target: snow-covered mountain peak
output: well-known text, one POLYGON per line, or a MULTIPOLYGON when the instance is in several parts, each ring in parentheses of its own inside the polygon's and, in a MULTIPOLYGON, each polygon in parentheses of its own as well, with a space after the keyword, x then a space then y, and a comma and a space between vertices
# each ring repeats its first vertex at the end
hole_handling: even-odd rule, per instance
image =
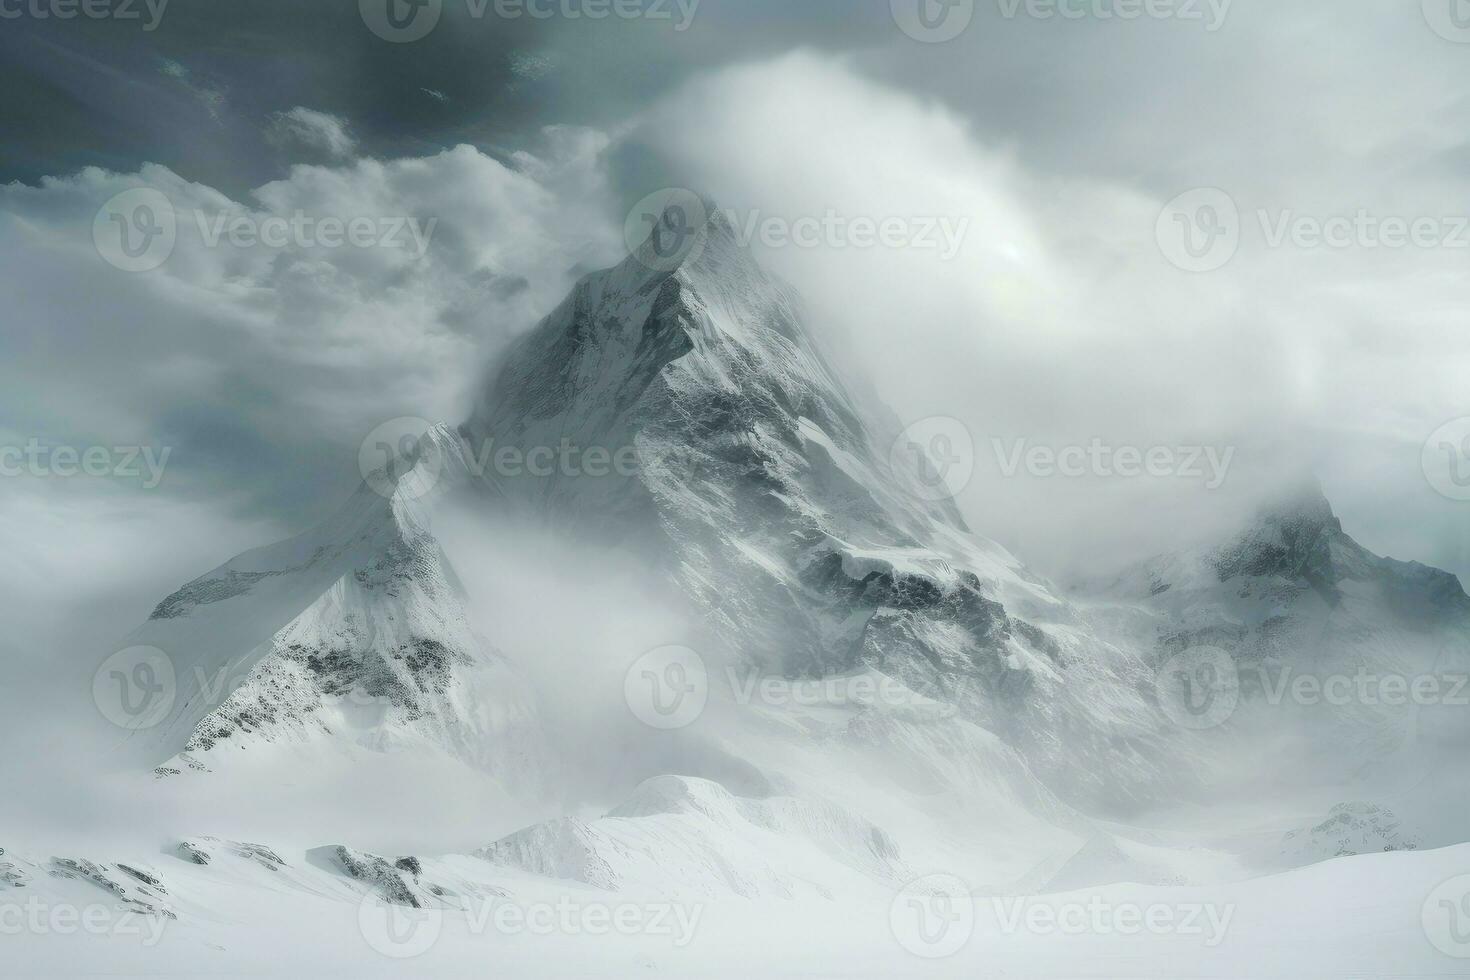
POLYGON ((1210 554, 1210 562, 1222 583, 1238 577, 1268 577, 1305 583, 1331 605, 1339 604, 1347 593, 1362 595, 1367 591, 1379 592, 1390 605, 1397 607, 1408 601, 1410 615, 1465 615, 1470 606, 1459 580, 1452 574, 1414 562, 1402 562, 1373 554, 1346 532, 1318 483, 1314 479, 1267 502, 1249 527, 1210 554))
POLYGON ((857 397, 825 357, 795 290, 763 270, 717 211, 689 228, 679 260, 660 268, 642 253, 582 279, 560 305, 508 351, 466 423, 390 444, 365 484, 335 518, 291 541, 244 555, 169 597, 137 641, 167 649, 178 665, 230 672, 244 681, 225 702, 183 699, 166 731, 183 765, 210 766, 221 746, 334 739, 380 748, 419 744, 525 784, 536 783, 545 752, 527 684, 472 630, 457 575, 433 532, 436 498, 452 491, 496 518, 551 526, 574 543, 633 542, 710 662, 792 679, 879 674, 954 708, 964 723, 998 738, 1071 803, 1103 798, 1132 804, 1177 789, 1177 735, 1155 705, 1154 670, 1161 658, 1195 644, 1220 644, 1249 662, 1306 651, 1329 658, 1365 636, 1398 644, 1400 632, 1464 628, 1464 592, 1445 574, 1373 556, 1345 534, 1318 486, 1306 486, 1215 547, 1153 563, 1107 602, 1073 605, 996 544, 968 531, 953 502, 926 491, 901 423, 880 406, 857 397))
POLYGON ((1341 531, 1341 523, 1336 516, 1320 482, 1315 476, 1308 475, 1277 491, 1258 506, 1255 520, 1256 524, 1270 524, 1341 531))

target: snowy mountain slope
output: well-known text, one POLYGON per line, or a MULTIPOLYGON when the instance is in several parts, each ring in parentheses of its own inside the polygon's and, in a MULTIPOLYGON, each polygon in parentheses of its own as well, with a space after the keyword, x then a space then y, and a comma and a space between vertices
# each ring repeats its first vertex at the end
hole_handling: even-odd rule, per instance
POLYGON ((1162 643, 1176 647, 1217 641, 1254 660, 1315 649, 1345 639, 1353 643, 1376 628, 1455 638, 1470 624, 1470 599, 1454 575, 1414 562, 1402 562, 1374 555, 1346 534, 1318 485, 1311 483, 1265 507, 1250 526, 1212 549, 1158 557, 1123 575, 1110 589, 1117 598, 1140 603, 1164 617, 1162 643))
POLYGON ((1470 601, 1454 576, 1430 567, 1376 556, 1348 536, 1314 480, 1262 508, 1249 524, 1217 545, 1163 556, 1134 567, 1083 600, 1102 612, 1094 620, 1110 641, 1136 648, 1158 669, 1160 698, 1172 698, 1181 745, 1192 745, 1215 798, 1262 797, 1293 801, 1307 811, 1267 843, 1242 845, 1241 853, 1259 868, 1294 866, 1366 849, 1448 845, 1470 838, 1470 793, 1458 774, 1470 735, 1470 601))
POLYGON ((854 886, 860 876, 881 882, 901 882, 908 871, 901 862, 897 846, 885 831, 832 803, 776 796, 761 799, 738 797, 712 781, 668 775, 646 781, 621 805, 590 823, 568 817, 527 828, 475 852, 486 861, 551 877, 577 881, 613 892, 629 888, 674 896, 735 894, 747 898, 813 896, 829 897, 854 886))
POLYGON ((543 477, 486 474, 492 499, 550 524, 630 543, 649 552, 736 660, 789 676, 817 676, 870 667, 944 700, 964 699, 966 713, 1087 794, 1144 795, 1165 765, 1145 696, 1152 675, 1128 649, 1098 642, 1077 612, 999 546, 969 532, 950 500, 934 488, 896 422, 851 398, 807 332, 799 300, 789 287, 767 275, 738 243, 725 218, 718 212, 694 234, 682 262, 657 264, 641 253, 578 284, 571 297, 511 352, 463 432, 472 446, 533 449, 567 445, 636 450, 637 470, 601 478, 557 472, 543 477), (1058 729, 1070 729, 1082 751, 1060 749, 1058 729), (1103 767, 1114 774, 1107 788, 1093 777, 1103 767))
MULTIPOLYGON (((1065 599, 1002 548, 969 531, 950 502, 936 495, 899 424, 851 397, 807 332, 797 296, 758 268, 717 213, 672 267, 639 256, 590 277, 512 351, 464 426, 434 429, 383 479, 370 480, 332 520, 296 539, 240 557, 169 596, 131 642, 164 649, 180 676, 178 701, 150 737, 165 774, 223 767, 243 749, 290 746, 446 753, 524 795, 562 789, 536 700, 563 692, 536 689, 479 637, 432 517, 445 497, 597 546, 613 543, 647 559, 695 619, 708 662, 786 678, 881 676, 914 694, 899 711, 873 705, 774 708, 724 699, 729 718, 708 739, 746 778, 723 785, 694 752, 662 751, 631 766, 645 782, 600 818, 578 812, 522 829, 482 852, 505 868, 586 886, 764 895, 824 894, 850 880, 889 884, 906 867, 962 866, 996 889, 1024 880, 1078 882, 1142 867, 1154 883, 1175 879, 1176 858, 1100 834, 1087 813, 1164 803, 1208 789, 1215 768, 1229 764, 1217 733, 1182 730, 1160 705, 1158 665, 1178 650, 1217 640, 1245 662, 1307 662, 1295 640, 1313 635, 1321 662, 1344 665, 1348 639, 1386 665, 1395 652, 1461 633, 1466 598, 1442 573, 1374 558, 1344 535, 1322 500, 1281 513, 1210 553, 1177 556, 1122 577, 1107 596, 1065 599), (501 466, 504 449, 549 468, 501 466)), ((422 900, 410 876, 365 852, 325 851, 316 859, 422 900)), ((596 734, 568 740, 586 770, 626 764, 616 738, 603 745, 596 734)), ((1353 744, 1381 737, 1372 711, 1339 720, 1353 744)), ((533 637, 507 656, 530 664, 542 653, 533 637)), ((541 672, 537 680, 554 688, 585 680, 541 672)))
POLYGON ((915 972, 956 978, 990 974, 1041 977, 1223 977, 1458 976, 1463 935, 1443 929, 1446 879, 1470 864, 1470 844, 1437 851, 1378 853, 1329 860, 1309 868, 1211 887, 1119 884, 1058 893, 973 897, 974 926, 960 920, 964 941, 951 958, 922 961, 895 938, 893 890, 859 890, 833 898, 799 897, 768 904, 730 896, 669 901, 635 891, 614 892, 531 876, 464 855, 416 858, 419 880, 457 888, 441 908, 386 910, 370 884, 300 851, 283 852, 282 866, 273 870, 227 852, 208 866, 162 855, 150 865, 169 890, 178 918, 110 910, 110 894, 87 881, 43 875, 26 889, 40 906, 106 911, 100 933, 32 928, 6 937, 7 957, 33 975, 237 975, 470 976, 483 974, 487 961, 509 976, 566 976, 644 973, 718 977, 735 975, 889 977, 915 972), (1179 916, 1185 910, 1213 911, 1219 932, 1165 928, 1039 929, 1013 926, 1013 911, 1079 914, 1091 909, 1179 916), (589 929, 622 913, 647 926, 653 909, 667 928, 589 929), (575 928, 531 929, 534 914, 554 924, 561 909, 575 928))
POLYGON ((428 507, 443 471, 462 466, 458 441, 441 429, 430 432, 403 473, 366 482, 334 518, 297 538, 242 555, 167 597, 129 643, 159 648, 169 657, 177 686, 171 708, 158 726, 136 733, 164 761, 159 774, 212 768, 239 750, 273 743, 346 742, 384 752, 423 744, 534 792, 550 762, 541 744, 533 704, 521 678, 476 635, 465 612, 461 587, 428 527, 428 507))
POLYGON ((1037 770, 1093 795, 1148 795, 1165 771, 1165 748, 1146 709, 1147 670, 1127 649, 1097 642, 1079 616, 1001 547, 969 533, 951 502, 931 493, 911 446, 894 442, 899 425, 852 400, 806 332, 795 292, 763 273, 717 211, 681 264, 655 269, 642 254, 580 282, 569 299, 518 345, 468 422, 458 430, 435 429, 417 449, 412 468, 362 488, 334 519, 294 540, 243 555, 168 597, 130 642, 160 648, 172 659, 180 694, 155 734, 168 762, 160 772, 210 767, 250 743, 342 739, 375 749, 428 744, 480 767, 534 784, 541 763, 534 713, 512 672, 477 640, 467 623, 455 575, 429 528, 436 497, 478 486, 486 508, 524 515, 600 540, 611 537, 649 553, 708 628, 708 639, 740 662, 788 675, 816 676, 871 667, 945 701, 962 701, 967 715, 1029 757, 1037 770), (579 466, 507 472, 494 460, 509 446, 529 459, 575 447, 579 466), (602 472, 593 471, 594 447, 604 453, 602 472))
POLYGON ((1199 649, 1222 649, 1238 682, 1241 720, 1264 725, 1287 718, 1337 724, 1340 737, 1356 738, 1369 755, 1384 756, 1425 737, 1455 741, 1467 734, 1465 713, 1446 710, 1458 699, 1466 700, 1470 690, 1453 691, 1470 667, 1470 599, 1455 576, 1414 562, 1402 562, 1372 554, 1347 534, 1314 481, 1263 508, 1250 525, 1217 546, 1156 558, 1126 572, 1103 590, 1126 629, 1119 642, 1133 642, 1157 660, 1199 649))
MULTIPOLYGON (((584 447, 637 448, 637 472, 603 479, 555 474, 545 478, 491 479, 497 492, 558 522, 588 522, 619 536, 658 532, 673 553, 668 558, 691 595, 743 636, 747 655, 769 664, 816 670, 849 665, 856 656, 857 636, 829 635, 839 617, 816 608, 831 591, 806 580, 844 567, 853 583, 887 567, 900 575, 910 566, 957 587, 959 575, 919 537, 938 523, 963 528, 950 502, 930 503, 908 492, 888 463, 888 447, 897 430, 873 433, 804 330, 797 295, 759 269, 718 214, 698 235, 687 260, 671 270, 648 269, 637 256, 580 282, 569 299, 515 349, 466 427, 474 445, 557 446, 565 439, 584 447), (754 590, 746 608, 726 608, 754 590)), ((1018 577, 1019 565, 996 546, 986 571, 1007 578, 1018 577)))
MULTIPOLYGON (((69 967, 189 973, 277 968, 270 946, 291 943, 297 972, 386 973, 425 921, 424 971, 564 974, 648 970, 712 976, 734 961, 777 975, 894 976, 916 965, 893 918, 929 874, 958 879, 974 899, 978 928, 947 974, 1086 975, 1250 975, 1305 930, 1333 938, 1281 975, 1358 970, 1444 972, 1419 918, 1426 895, 1463 865, 1465 850, 1428 851, 1469 838, 1461 781, 1424 747, 1464 755, 1465 718, 1445 704, 1399 709, 1358 702, 1321 711, 1267 703, 1279 672, 1454 672, 1470 604, 1451 576, 1372 555, 1346 535, 1319 492, 1298 495, 1217 547, 1151 561, 1102 588, 1065 596, 967 525, 932 483, 931 447, 849 391, 808 333, 796 294, 760 270, 719 217, 699 229, 681 263, 650 263, 644 254, 591 277, 515 347, 463 426, 433 429, 369 479, 332 519, 294 539, 242 555, 167 597, 129 642, 165 653, 173 682, 160 717, 131 737, 178 795, 296 789, 314 803, 327 793, 342 824, 258 834, 225 803, 205 821, 116 859, 0 857, 0 901, 118 902, 152 944, 69 945, 69 967), (710 672, 704 713, 681 729, 645 725, 626 696, 623 636, 669 631, 660 641, 697 645, 710 672), (1208 905, 1234 922, 1217 947, 1184 935, 1032 935, 1004 927, 1005 902, 1074 909, 1100 901, 1127 908, 1208 905), (1212 726, 1181 725, 1160 680, 1173 657, 1205 645, 1221 649, 1242 682, 1239 707, 1212 726), (598 619, 602 593, 553 577, 546 596, 478 586, 478 563, 524 577, 540 532, 572 547, 552 561, 584 564, 579 579, 636 578, 640 587, 614 593, 622 618, 598 619), (493 912, 520 915, 672 914, 680 936, 499 933, 493 912), (456 837, 444 845, 352 818, 390 798, 456 837), (451 518, 461 508, 511 524, 524 549, 494 547, 451 518), (815 703, 765 699, 761 682, 817 680, 837 685, 815 703), (1264 793, 1240 793, 1239 766, 1279 769, 1264 793), (1323 894, 1370 895, 1335 919, 1323 894), (587 620, 562 644, 546 620, 587 620), (502 449, 550 468, 501 466, 502 449), (495 629, 517 602, 520 628, 495 629)), ((51 936, 26 934, 16 948, 38 963, 60 960, 51 936)))

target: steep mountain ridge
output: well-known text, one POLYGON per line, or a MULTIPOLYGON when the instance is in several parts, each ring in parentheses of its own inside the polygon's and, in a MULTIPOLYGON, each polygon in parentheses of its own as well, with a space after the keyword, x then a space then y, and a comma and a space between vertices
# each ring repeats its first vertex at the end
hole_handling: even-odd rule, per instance
POLYGON ((476 633, 465 610, 463 590, 428 524, 433 495, 467 475, 458 440, 441 427, 424 435, 412 459, 391 461, 401 472, 374 474, 333 518, 294 539, 243 554, 165 598, 129 643, 161 650, 169 659, 175 681, 172 706, 158 725, 137 734, 168 758, 158 769, 160 775, 211 768, 240 750, 258 746, 335 740, 380 752, 423 743, 527 790, 537 787, 551 766, 525 681, 476 633))
POLYGON ((180 672, 182 694, 159 733, 163 772, 216 767, 235 749, 261 744, 346 743, 379 751, 415 745, 451 755, 528 794, 556 776, 531 689, 473 630, 456 575, 432 529, 432 513, 444 495, 596 543, 616 542, 646 555, 697 618, 711 658, 790 678, 877 672, 957 711, 957 718, 915 726, 892 718, 856 717, 846 731, 847 744, 906 754, 911 783, 939 792, 948 777, 1073 823, 1070 807, 1137 807, 1176 797, 1207 783, 1215 761, 1208 735, 1179 729, 1161 708, 1156 670, 1174 652, 1215 642, 1245 662, 1340 665, 1370 648, 1380 662, 1429 634, 1464 637, 1464 592, 1444 573, 1375 557, 1348 538, 1319 492, 1294 499, 1222 546, 1154 561, 1119 578, 1105 598, 1064 598, 997 544, 969 532, 953 504, 926 480, 929 460, 891 417, 852 398, 806 328, 796 292, 761 270, 717 211, 676 263, 654 262, 643 251, 578 283, 569 298, 512 348, 469 419, 454 431, 438 426, 366 483, 335 518, 294 540, 245 554, 169 596, 132 641, 166 650, 180 672), (946 756, 978 750, 1006 773, 989 781, 946 756), (231 678, 228 697, 210 698, 199 679, 231 678), (503 450, 547 467, 501 465, 503 450), (1444 621, 1417 623, 1422 608, 1444 621))
POLYGON ((1263 505, 1251 521, 1219 544, 1157 557, 1132 568, 1090 595, 1110 611, 1098 624, 1114 642, 1131 646, 1163 670, 1225 684, 1230 696, 1195 723, 1241 736, 1262 739, 1276 757, 1281 773, 1303 770, 1314 783, 1363 783, 1362 794, 1389 780, 1406 792, 1417 781, 1430 780, 1445 751, 1470 738, 1470 720, 1463 706, 1470 669, 1470 602, 1456 576, 1424 565, 1377 556, 1348 536, 1315 480, 1263 505))
POLYGON ((811 337, 796 292, 760 269, 718 210, 689 236, 679 262, 656 261, 642 252, 579 283, 570 298, 512 350, 463 432, 472 446, 512 446, 524 453, 561 444, 636 449, 637 472, 594 479, 560 472, 542 477, 488 475, 491 496, 548 523, 631 541, 650 552, 735 661, 787 676, 815 677, 874 667, 920 692, 963 702, 965 713, 1037 757, 1040 768, 1080 775, 1073 785, 1096 786, 1097 757, 1118 761, 1124 797, 1162 771, 1161 746, 1148 716, 1146 667, 1126 650, 1097 643, 1080 614, 999 545, 969 532, 952 501, 925 480, 926 447, 912 445, 895 418, 855 402, 811 337), (1059 746, 1059 726, 1078 736, 1087 762, 1059 746), (1108 696, 1088 695, 1088 679, 1107 682, 1108 696))
POLYGON ((1220 643, 1249 660, 1273 657, 1301 659, 1319 651, 1324 643, 1377 633, 1399 633, 1452 639, 1470 629, 1470 600, 1455 575, 1415 562, 1404 562, 1375 555, 1346 533, 1318 484, 1313 481, 1262 506, 1252 521, 1219 545, 1157 557, 1128 570, 1100 591, 1122 603, 1138 603, 1159 619, 1159 643, 1174 650, 1200 643, 1220 643))

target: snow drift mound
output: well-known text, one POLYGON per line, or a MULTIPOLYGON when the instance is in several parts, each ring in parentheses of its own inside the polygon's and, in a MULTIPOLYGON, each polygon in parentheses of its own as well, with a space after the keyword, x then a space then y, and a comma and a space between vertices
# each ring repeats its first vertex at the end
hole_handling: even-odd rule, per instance
POLYGON ((899 880, 906 874, 893 839, 879 827, 834 805, 780 797, 753 799, 737 797, 709 780, 667 775, 647 780, 622 804, 598 820, 559 819, 519 831, 475 853, 484 860, 550 877, 574 880, 609 891, 634 890, 673 894, 762 896, 786 898, 814 894, 829 898, 842 889, 899 880))

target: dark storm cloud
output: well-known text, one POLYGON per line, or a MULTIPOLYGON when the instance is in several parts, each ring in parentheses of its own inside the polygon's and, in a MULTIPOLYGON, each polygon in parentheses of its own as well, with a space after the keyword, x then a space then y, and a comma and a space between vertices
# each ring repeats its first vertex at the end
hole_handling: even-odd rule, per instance
MULTIPOLYGON (((687 22, 674 0, 637 0, 659 17, 574 16, 583 0, 445 0, 435 28, 411 43, 388 43, 367 28, 356 0, 252 0, 228 3, 170 0, 155 31, 134 22, 21 18, 0 23, 0 126, 7 135, 0 180, 28 180, 93 164, 126 171, 147 160, 236 193, 279 174, 289 158, 261 137, 272 116, 301 106, 347 119, 371 156, 414 155, 469 141, 489 151, 521 145, 545 123, 606 126, 629 116, 694 73, 802 47, 847 54, 873 76, 959 111, 987 141, 1011 145, 1032 167, 1055 173, 1104 176, 1159 190, 1231 177, 1245 163, 1289 179, 1313 164, 1303 150, 1328 150, 1335 127, 1358 124, 1370 135, 1378 125, 1385 86, 1413 101, 1428 76, 1439 73, 1446 91, 1466 96, 1464 48, 1433 33, 1416 10, 1385 0, 1346 5, 1310 0, 1285 6, 1206 0, 1163 7, 1198 14, 1120 19, 1126 0, 976 0, 967 29, 947 43, 922 44, 898 30, 888 0, 686 0, 687 22), (1362 93, 1356 111, 1336 102, 1339 93, 1362 93), (1332 109, 1325 118, 1313 114, 1324 98, 1332 109), (530 16, 524 3, 554 16, 530 16)), ((1453 167, 1462 139, 1438 163, 1453 167)))
POLYGON ((528 21, 466 35, 447 27, 412 45, 389 45, 366 30, 355 0, 253 0, 243 3, 209 3, 174 0, 153 32, 116 20, 18 20, 4 23, 0 38, 0 82, 13 97, 5 99, 3 125, 15 148, 7 157, 2 179, 34 180, 44 174, 96 165, 128 170, 147 160, 229 191, 253 186, 280 172, 282 160, 261 136, 272 115, 302 105, 351 119, 370 153, 389 155, 453 144, 456 132, 488 116, 509 131, 519 130, 536 111, 506 90, 513 76, 507 56, 521 46, 536 46, 540 23, 528 21), (444 102, 424 94, 424 88, 445 92, 444 102))
POLYGON ((883 3, 739 3, 702 0, 683 31, 677 5, 668 0, 669 18, 506 17, 470 0, 445 0, 441 20, 426 36, 410 43, 388 43, 367 29, 356 0, 253 0, 224 3, 170 0, 153 31, 134 21, 20 17, 0 22, 0 83, 7 95, 0 110, 7 151, 0 160, 0 181, 28 181, 93 165, 126 171, 150 161, 235 194, 279 174, 287 158, 262 137, 272 117, 301 105, 350 120, 367 155, 415 155, 468 141, 488 149, 519 145, 546 123, 597 125, 630 113, 697 70, 801 44, 892 44, 896 33, 883 3))

